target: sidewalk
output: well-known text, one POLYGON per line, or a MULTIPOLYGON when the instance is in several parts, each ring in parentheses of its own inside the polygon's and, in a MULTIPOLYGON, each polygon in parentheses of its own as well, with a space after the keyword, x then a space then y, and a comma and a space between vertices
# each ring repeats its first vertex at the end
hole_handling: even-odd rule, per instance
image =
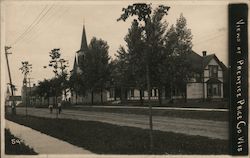
POLYGON ((24 141, 25 144, 33 148, 36 153, 40 154, 93 154, 91 152, 79 147, 70 144, 66 142, 47 135, 32 129, 15 123, 10 121, 6 120, 6 128, 10 130, 13 135, 20 139, 24 141))

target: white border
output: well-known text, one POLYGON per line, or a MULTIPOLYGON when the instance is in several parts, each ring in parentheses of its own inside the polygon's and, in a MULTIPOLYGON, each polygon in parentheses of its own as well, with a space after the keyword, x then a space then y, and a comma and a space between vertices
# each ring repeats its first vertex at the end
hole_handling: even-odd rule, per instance
MULTIPOLYGON (((6 78, 5 76, 6 72, 5 49, 4 51, 5 41, 5 14, 4 9, 5 3, 24 4, 22 3, 39 4, 48 4, 57 3, 57 5, 67 5, 71 4, 78 5, 76 4, 97 5, 110 5, 121 4, 125 2, 128 3, 145 2, 147 3, 154 2, 154 4, 161 4, 166 2, 170 5, 227 5, 230 3, 249 3, 249 0, 209 0, 211 1, 205 0, 184 0, 186 1, 180 0, 150 0, 152 1, 146 0, 147 1, 139 0, 134 1, 130 0, 101 0, 103 1, 97 0, 89 1, 81 0, 72 1, 70 0, 56 0, 52 1, 42 0, 0 0, 1 14, 1 28, 0 33, 1 31, 1 57, 0 55, 1 63, 1 67, 0 71, 1 77, 1 131, 1 157, 5 158, 27 158, 25 157, 32 158, 69 158, 67 157, 74 158, 94 158, 98 157, 109 158, 114 158, 118 157, 123 158, 130 158, 134 157, 143 158, 147 157, 148 158, 164 158, 168 157, 175 158, 193 158, 201 157, 205 158, 218 157, 228 158, 233 156, 227 155, 62 155, 58 154, 52 155, 44 155, 44 154, 33 156, 20 155, 16 156, 10 155, 5 155, 4 141, 4 132, 5 122, 4 115, 5 111, 4 107, 5 91, 5 82, 6 78)), ((246 156, 234 156, 234 158, 243 157, 248 157, 246 156)), ((247 26, 250 26, 249 22, 247 26)), ((250 33, 249 29, 248 31, 249 35, 250 33)), ((249 42, 250 44, 250 40, 248 38, 249 42)), ((250 77, 250 72, 249 75, 250 77)))

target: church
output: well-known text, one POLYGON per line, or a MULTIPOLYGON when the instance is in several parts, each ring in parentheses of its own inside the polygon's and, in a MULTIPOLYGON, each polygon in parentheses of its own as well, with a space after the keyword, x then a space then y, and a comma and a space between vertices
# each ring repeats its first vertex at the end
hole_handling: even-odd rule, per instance
MULTIPOLYGON (((88 104, 92 102, 92 98, 95 104, 99 104, 102 102, 107 102, 108 100, 107 96, 107 91, 104 90, 101 96, 101 92, 95 92, 92 94, 89 92, 84 93, 84 95, 80 93, 74 92, 76 91, 71 90, 70 96, 70 100, 72 104, 88 104), (93 99, 92 97, 93 94, 93 99)), ((79 77, 82 73, 82 71, 79 65, 83 62, 84 62, 84 56, 88 49, 87 37, 86 36, 85 25, 83 25, 82 35, 80 49, 77 51, 76 52, 74 62, 73 69, 71 72, 71 76, 73 76, 74 75, 79 77)), ((78 86, 77 84, 76 86, 78 86)))

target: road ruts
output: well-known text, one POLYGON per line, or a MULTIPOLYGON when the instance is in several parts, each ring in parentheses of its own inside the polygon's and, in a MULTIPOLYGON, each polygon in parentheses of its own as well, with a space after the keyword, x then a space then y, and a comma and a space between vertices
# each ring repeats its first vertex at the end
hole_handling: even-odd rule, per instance
MULTIPOLYGON (((226 140, 228 139, 228 122, 222 121, 203 120, 193 119, 181 118, 161 116, 153 116, 153 125, 154 130, 167 131, 169 132, 180 133, 188 135, 196 135, 203 136, 215 139, 219 139, 226 140)), ((141 128, 146 129, 149 127, 148 122, 148 116, 146 115, 128 114, 120 113, 100 112, 86 111, 68 110, 64 109, 62 113, 57 117, 61 118, 81 120, 86 120, 103 122, 123 126, 128 126, 141 128)), ((55 109, 53 114, 50 114, 48 109, 34 108, 28 108, 28 114, 34 116, 44 117, 51 118, 56 118, 55 109)), ((25 115, 25 108, 17 108, 17 113, 25 115)))

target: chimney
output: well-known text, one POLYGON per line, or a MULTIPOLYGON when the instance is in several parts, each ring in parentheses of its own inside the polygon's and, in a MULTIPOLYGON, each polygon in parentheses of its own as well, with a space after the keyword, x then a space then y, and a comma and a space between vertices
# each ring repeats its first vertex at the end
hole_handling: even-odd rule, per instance
POLYGON ((203 56, 206 56, 207 52, 206 51, 202 51, 203 56))

